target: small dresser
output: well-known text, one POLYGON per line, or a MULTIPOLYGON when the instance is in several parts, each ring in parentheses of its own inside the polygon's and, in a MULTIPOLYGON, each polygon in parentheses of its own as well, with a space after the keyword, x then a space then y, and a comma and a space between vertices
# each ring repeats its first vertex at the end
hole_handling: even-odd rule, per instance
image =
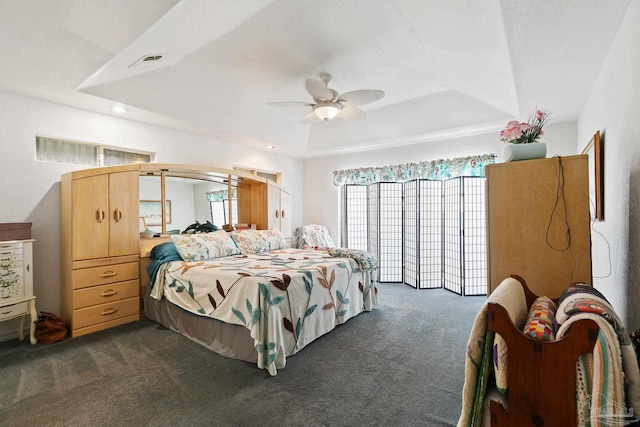
POLYGON ((0 322, 19 317, 19 340, 25 340, 24 331, 26 316, 30 315, 30 344, 36 344, 34 323, 37 319, 37 314, 33 292, 33 273, 32 252, 34 240, 8 240, 0 241, 0 322))

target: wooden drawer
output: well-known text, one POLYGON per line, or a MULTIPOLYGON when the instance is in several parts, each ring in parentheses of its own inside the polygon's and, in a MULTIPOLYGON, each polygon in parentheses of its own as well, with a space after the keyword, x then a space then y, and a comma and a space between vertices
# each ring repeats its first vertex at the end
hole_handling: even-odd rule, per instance
POLYGON ((134 297, 126 299, 115 301, 109 303, 97 305, 91 307, 74 310, 73 328, 77 329, 125 317, 139 314, 139 297, 134 297))
POLYGON ((28 302, 19 303, 14 305, 6 306, 0 308, 0 320, 9 319, 21 315, 23 315, 29 312, 28 307, 28 302))
POLYGON ((105 304, 110 302, 139 296, 139 280, 131 280, 127 281, 91 287, 75 290, 73 292, 73 305, 74 309, 78 309, 100 304, 105 304))
POLYGON ((126 263, 80 269, 74 270, 72 274, 73 285, 73 289, 79 289, 97 285, 139 279, 139 262, 126 263))

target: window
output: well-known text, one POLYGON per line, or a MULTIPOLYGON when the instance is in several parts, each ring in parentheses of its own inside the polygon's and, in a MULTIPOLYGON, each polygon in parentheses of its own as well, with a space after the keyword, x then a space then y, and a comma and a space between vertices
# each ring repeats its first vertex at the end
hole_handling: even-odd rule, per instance
POLYGON ((230 224, 238 224, 237 211, 237 199, 232 199, 231 203, 232 205, 232 213, 233 217, 231 222, 227 221, 229 209, 228 199, 223 199, 225 200, 210 201, 210 207, 211 213, 212 223, 219 227, 223 225, 230 224))
POLYGON ((150 163, 153 159, 154 153, 142 151, 96 144, 85 142, 46 137, 40 136, 36 136, 36 160, 38 161, 71 164, 77 164, 97 167, 98 166, 111 166, 132 163, 150 163))

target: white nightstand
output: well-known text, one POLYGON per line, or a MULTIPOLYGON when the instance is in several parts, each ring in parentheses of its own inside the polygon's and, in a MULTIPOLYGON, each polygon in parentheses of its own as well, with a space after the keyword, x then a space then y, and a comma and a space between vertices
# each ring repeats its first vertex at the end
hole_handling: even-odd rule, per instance
POLYGON ((38 319, 35 303, 36 298, 33 294, 33 284, 32 247, 33 239, 23 240, 0 241, 0 322, 18 317, 20 318, 19 335, 20 340, 24 340, 24 330, 26 315, 30 315, 30 341, 32 345, 36 343, 34 322, 38 319))

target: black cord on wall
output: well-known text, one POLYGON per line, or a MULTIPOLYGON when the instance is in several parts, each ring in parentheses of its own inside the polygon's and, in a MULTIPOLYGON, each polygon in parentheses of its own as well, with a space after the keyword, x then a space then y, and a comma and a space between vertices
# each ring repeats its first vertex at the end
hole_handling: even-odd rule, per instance
POLYGON ((577 263, 572 250, 571 239, 571 230, 568 221, 567 208, 564 190, 565 180, 562 159, 560 156, 554 156, 554 159, 557 159, 557 167, 554 161, 554 166, 556 173, 557 184, 556 195, 554 206, 549 216, 549 220, 545 237, 547 246, 556 251, 563 252, 568 250, 573 261, 573 265, 571 273, 571 282, 572 284, 577 263), (550 232, 554 219, 556 219, 560 221, 566 230, 565 233, 565 244, 561 246, 555 245, 550 241, 550 232))

